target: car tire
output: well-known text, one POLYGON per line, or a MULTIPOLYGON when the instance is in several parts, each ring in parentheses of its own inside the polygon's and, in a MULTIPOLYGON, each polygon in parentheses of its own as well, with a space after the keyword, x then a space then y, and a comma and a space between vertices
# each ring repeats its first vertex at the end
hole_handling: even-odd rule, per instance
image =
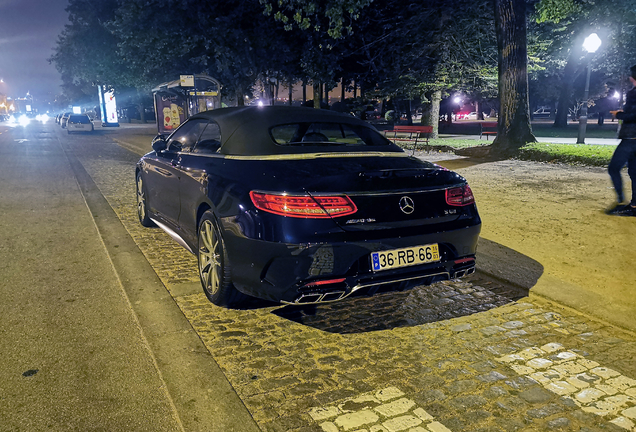
POLYGON ((147 227, 154 227, 155 223, 149 218, 147 206, 147 196, 141 173, 138 173, 136 177, 136 186, 137 208, 137 212, 139 220, 142 226, 147 227))
POLYGON ((197 250, 199 275, 204 292, 209 301, 218 306, 231 307, 236 307, 245 299, 245 295, 239 292, 233 285, 231 279, 231 271, 230 264, 224 242, 217 225, 214 215, 211 211, 207 211, 202 217, 199 224, 198 237, 198 252, 197 250))

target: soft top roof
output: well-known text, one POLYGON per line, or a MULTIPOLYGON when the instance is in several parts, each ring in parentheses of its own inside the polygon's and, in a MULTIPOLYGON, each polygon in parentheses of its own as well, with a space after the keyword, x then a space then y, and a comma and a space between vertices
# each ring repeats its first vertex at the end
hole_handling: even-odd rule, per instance
MULTIPOLYGON (((222 139, 220 153, 230 155, 265 155, 314 152, 325 152, 326 148, 319 146, 280 146, 275 143, 270 134, 270 128, 279 125, 308 122, 342 123, 375 130, 372 126, 365 122, 352 116, 327 110, 301 107, 275 106, 248 106, 244 107, 224 108, 202 112, 191 118, 206 118, 215 121, 220 127, 222 139)), ((382 147, 381 151, 393 151, 402 152, 398 146, 389 143, 382 147)), ((330 147, 328 152, 345 151, 351 151, 344 148, 330 147)), ((365 150, 372 151, 379 151, 379 146, 369 147, 365 150)))

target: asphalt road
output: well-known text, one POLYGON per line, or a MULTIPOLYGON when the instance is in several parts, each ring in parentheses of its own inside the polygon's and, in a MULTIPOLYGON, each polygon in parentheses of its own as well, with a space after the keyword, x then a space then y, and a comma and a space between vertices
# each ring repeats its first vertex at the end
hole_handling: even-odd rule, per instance
MULTIPOLYGON (((0 364, 0 431, 79 430, 138 431, 178 430, 261 431, 490 431, 533 430, 636 431, 636 336, 609 324, 520 292, 485 276, 322 306, 299 309, 255 302, 245 310, 229 310, 210 305, 198 285, 194 258, 159 230, 142 228, 135 219, 133 166, 153 129, 143 126, 99 129, 93 134, 71 135, 51 124, 11 128, 0 124, 0 207, 2 211, 0 254, 2 260, 0 364)), ((498 244, 489 244, 493 263, 517 252, 498 244)), ((510 270, 521 286, 537 275, 510 270)))

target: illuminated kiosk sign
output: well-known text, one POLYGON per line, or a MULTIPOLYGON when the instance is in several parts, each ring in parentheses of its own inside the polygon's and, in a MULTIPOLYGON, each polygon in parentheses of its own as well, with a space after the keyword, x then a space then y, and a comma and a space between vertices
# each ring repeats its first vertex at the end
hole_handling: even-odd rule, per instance
POLYGON ((114 94, 114 90, 107 91, 105 86, 98 86, 98 90, 100 106, 102 125, 104 127, 119 127, 117 112, 116 101, 114 94))
POLYGON ((162 134, 170 133, 188 118, 197 113, 221 107, 221 85, 219 81, 206 75, 198 74, 196 75, 181 75, 180 79, 161 84, 153 89, 154 100, 158 132, 162 134))

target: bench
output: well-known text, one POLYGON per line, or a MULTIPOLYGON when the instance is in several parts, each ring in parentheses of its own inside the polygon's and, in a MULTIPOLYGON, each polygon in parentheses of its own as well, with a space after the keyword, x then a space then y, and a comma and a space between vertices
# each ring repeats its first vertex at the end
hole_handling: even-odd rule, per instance
POLYGON ((423 126, 419 125, 415 126, 395 125, 392 130, 385 130, 384 133, 386 137, 396 143, 399 142, 409 142, 414 141, 412 149, 414 152, 417 147, 418 141, 423 138, 428 146, 429 136, 433 131, 433 126, 423 126), (408 134, 408 137, 398 137, 397 134, 399 133, 404 134, 408 134), (389 132, 393 132, 393 137, 387 136, 389 132), (421 137, 422 133, 426 136, 421 137), (415 134, 415 137, 412 136, 415 134))
POLYGON ((479 123, 480 127, 480 140, 484 134, 485 135, 488 141, 488 136, 491 135, 495 136, 497 135, 498 127, 498 123, 496 122, 481 122, 479 123))

